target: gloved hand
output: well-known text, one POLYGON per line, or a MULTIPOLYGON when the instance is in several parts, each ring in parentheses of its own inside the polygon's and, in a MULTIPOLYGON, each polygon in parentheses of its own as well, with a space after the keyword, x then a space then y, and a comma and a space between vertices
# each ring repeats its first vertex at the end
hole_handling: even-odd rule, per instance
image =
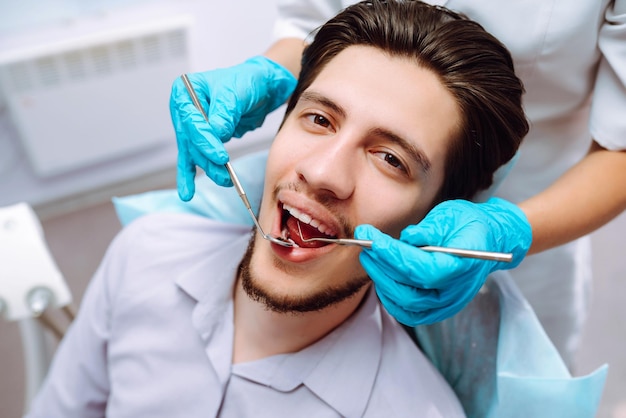
POLYGON ((187 75, 211 123, 207 124, 200 112, 194 106, 182 80, 178 77, 173 83, 170 100, 170 113, 176 134, 178 150, 177 183, 179 197, 184 201, 189 201, 195 193, 195 183, 196 165, 201 167, 212 180, 223 186, 231 186, 232 182, 224 165, 230 159, 222 143, 228 141, 232 136, 240 137, 248 131, 261 126, 267 114, 283 104, 295 88, 296 79, 286 68, 262 56, 258 56, 232 67, 187 75))
POLYGON ((392 238, 370 225, 359 225, 355 231, 355 238, 373 240, 373 248, 361 250, 360 262, 374 283, 378 296, 388 312, 400 322, 409 326, 438 322, 452 316, 462 309, 476 294, 490 273, 497 270, 514 268, 522 261, 531 245, 532 237, 531 227, 523 212, 515 205, 499 198, 492 198, 484 203, 474 203, 462 200, 445 201, 434 207, 419 224, 410 226, 403 230, 399 240, 392 238), (418 248, 423 245, 512 253, 513 261, 509 263, 460 257, 443 253, 427 252, 418 248))

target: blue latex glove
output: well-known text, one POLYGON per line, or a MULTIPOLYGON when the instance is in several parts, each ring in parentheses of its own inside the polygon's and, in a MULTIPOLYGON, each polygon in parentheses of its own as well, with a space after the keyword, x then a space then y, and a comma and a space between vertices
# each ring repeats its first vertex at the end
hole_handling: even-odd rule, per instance
POLYGON ((247 132, 261 126, 267 114, 283 104, 295 88, 296 78, 285 68, 261 55, 250 59, 239 65, 224 69, 218 69, 205 72, 189 74, 189 79, 211 123, 207 124, 200 112, 194 106, 182 80, 178 77, 173 84, 170 99, 170 113, 176 134, 178 150, 177 183, 179 197, 184 201, 189 201, 195 193, 195 183, 196 165, 202 168, 211 179, 221 186, 231 186, 232 183, 224 164, 230 160, 223 144, 233 136, 240 137, 247 132))
POLYGON ((462 200, 447 201, 435 206, 419 224, 410 226, 403 230, 398 241, 369 225, 359 225, 355 231, 355 238, 373 240, 372 249, 363 249, 360 255, 361 264, 374 282, 378 296, 388 312, 400 322, 409 326, 433 323, 448 318, 460 311, 476 294, 490 273, 497 270, 514 268, 522 261, 531 245, 532 238, 531 227, 522 211, 515 205, 499 198, 492 198, 484 203, 474 203, 462 200), (509 263, 466 258, 441 253, 427 252, 416 247, 424 245, 512 253, 513 261, 509 263))

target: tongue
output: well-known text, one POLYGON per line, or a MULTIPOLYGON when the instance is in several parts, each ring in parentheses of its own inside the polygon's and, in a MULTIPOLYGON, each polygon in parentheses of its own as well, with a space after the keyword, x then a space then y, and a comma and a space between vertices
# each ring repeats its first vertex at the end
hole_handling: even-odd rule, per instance
POLYGON ((299 221, 291 215, 287 220, 286 225, 289 232, 289 237, 301 247, 310 248, 316 248, 328 245, 327 243, 317 241, 307 242, 303 242, 301 238, 307 239, 318 237, 328 238, 328 236, 322 233, 316 228, 299 221), (298 230, 298 223, 300 228, 298 230), (301 230, 302 238, 300 232, 301 230))

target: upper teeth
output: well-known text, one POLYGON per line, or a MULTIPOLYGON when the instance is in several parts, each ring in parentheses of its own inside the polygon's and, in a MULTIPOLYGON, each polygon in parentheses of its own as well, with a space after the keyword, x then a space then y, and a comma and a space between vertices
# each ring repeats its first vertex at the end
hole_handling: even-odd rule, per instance
POLYGON ((297 209, 290 206, 286 204, 283 204, 283 209, 289 212, 291 216, 306 224, 308 224, 318 229, 322 233, 327 234, 327 231, 330 231, 330 228, 316 219, 314 219, 309 215, 301 212, 297 209))

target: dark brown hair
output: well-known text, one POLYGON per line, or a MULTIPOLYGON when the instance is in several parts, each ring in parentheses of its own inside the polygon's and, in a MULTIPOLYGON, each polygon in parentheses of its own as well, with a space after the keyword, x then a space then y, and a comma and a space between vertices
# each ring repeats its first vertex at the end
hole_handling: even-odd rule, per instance
POLYGON ((372 46, 392 55, 414 59, 416 64, 433 71, 455 99, 460 109, 463 120, 458 136, 447 154, 444 183, 435 202, 458 198, 468 199, 492 184, 494 171, 513 157, 529 127, 522 108, 523 85, 515 75, 512 59, 506 47, 476 23, 447 9, 412 0, 367 0, 348 7, 319 28, 312 43, 304 51, 298 84, 288 104, 286 116, 292 111, 303 91, 307 89, 329 61, 347 47, 357 45, 372 46))

